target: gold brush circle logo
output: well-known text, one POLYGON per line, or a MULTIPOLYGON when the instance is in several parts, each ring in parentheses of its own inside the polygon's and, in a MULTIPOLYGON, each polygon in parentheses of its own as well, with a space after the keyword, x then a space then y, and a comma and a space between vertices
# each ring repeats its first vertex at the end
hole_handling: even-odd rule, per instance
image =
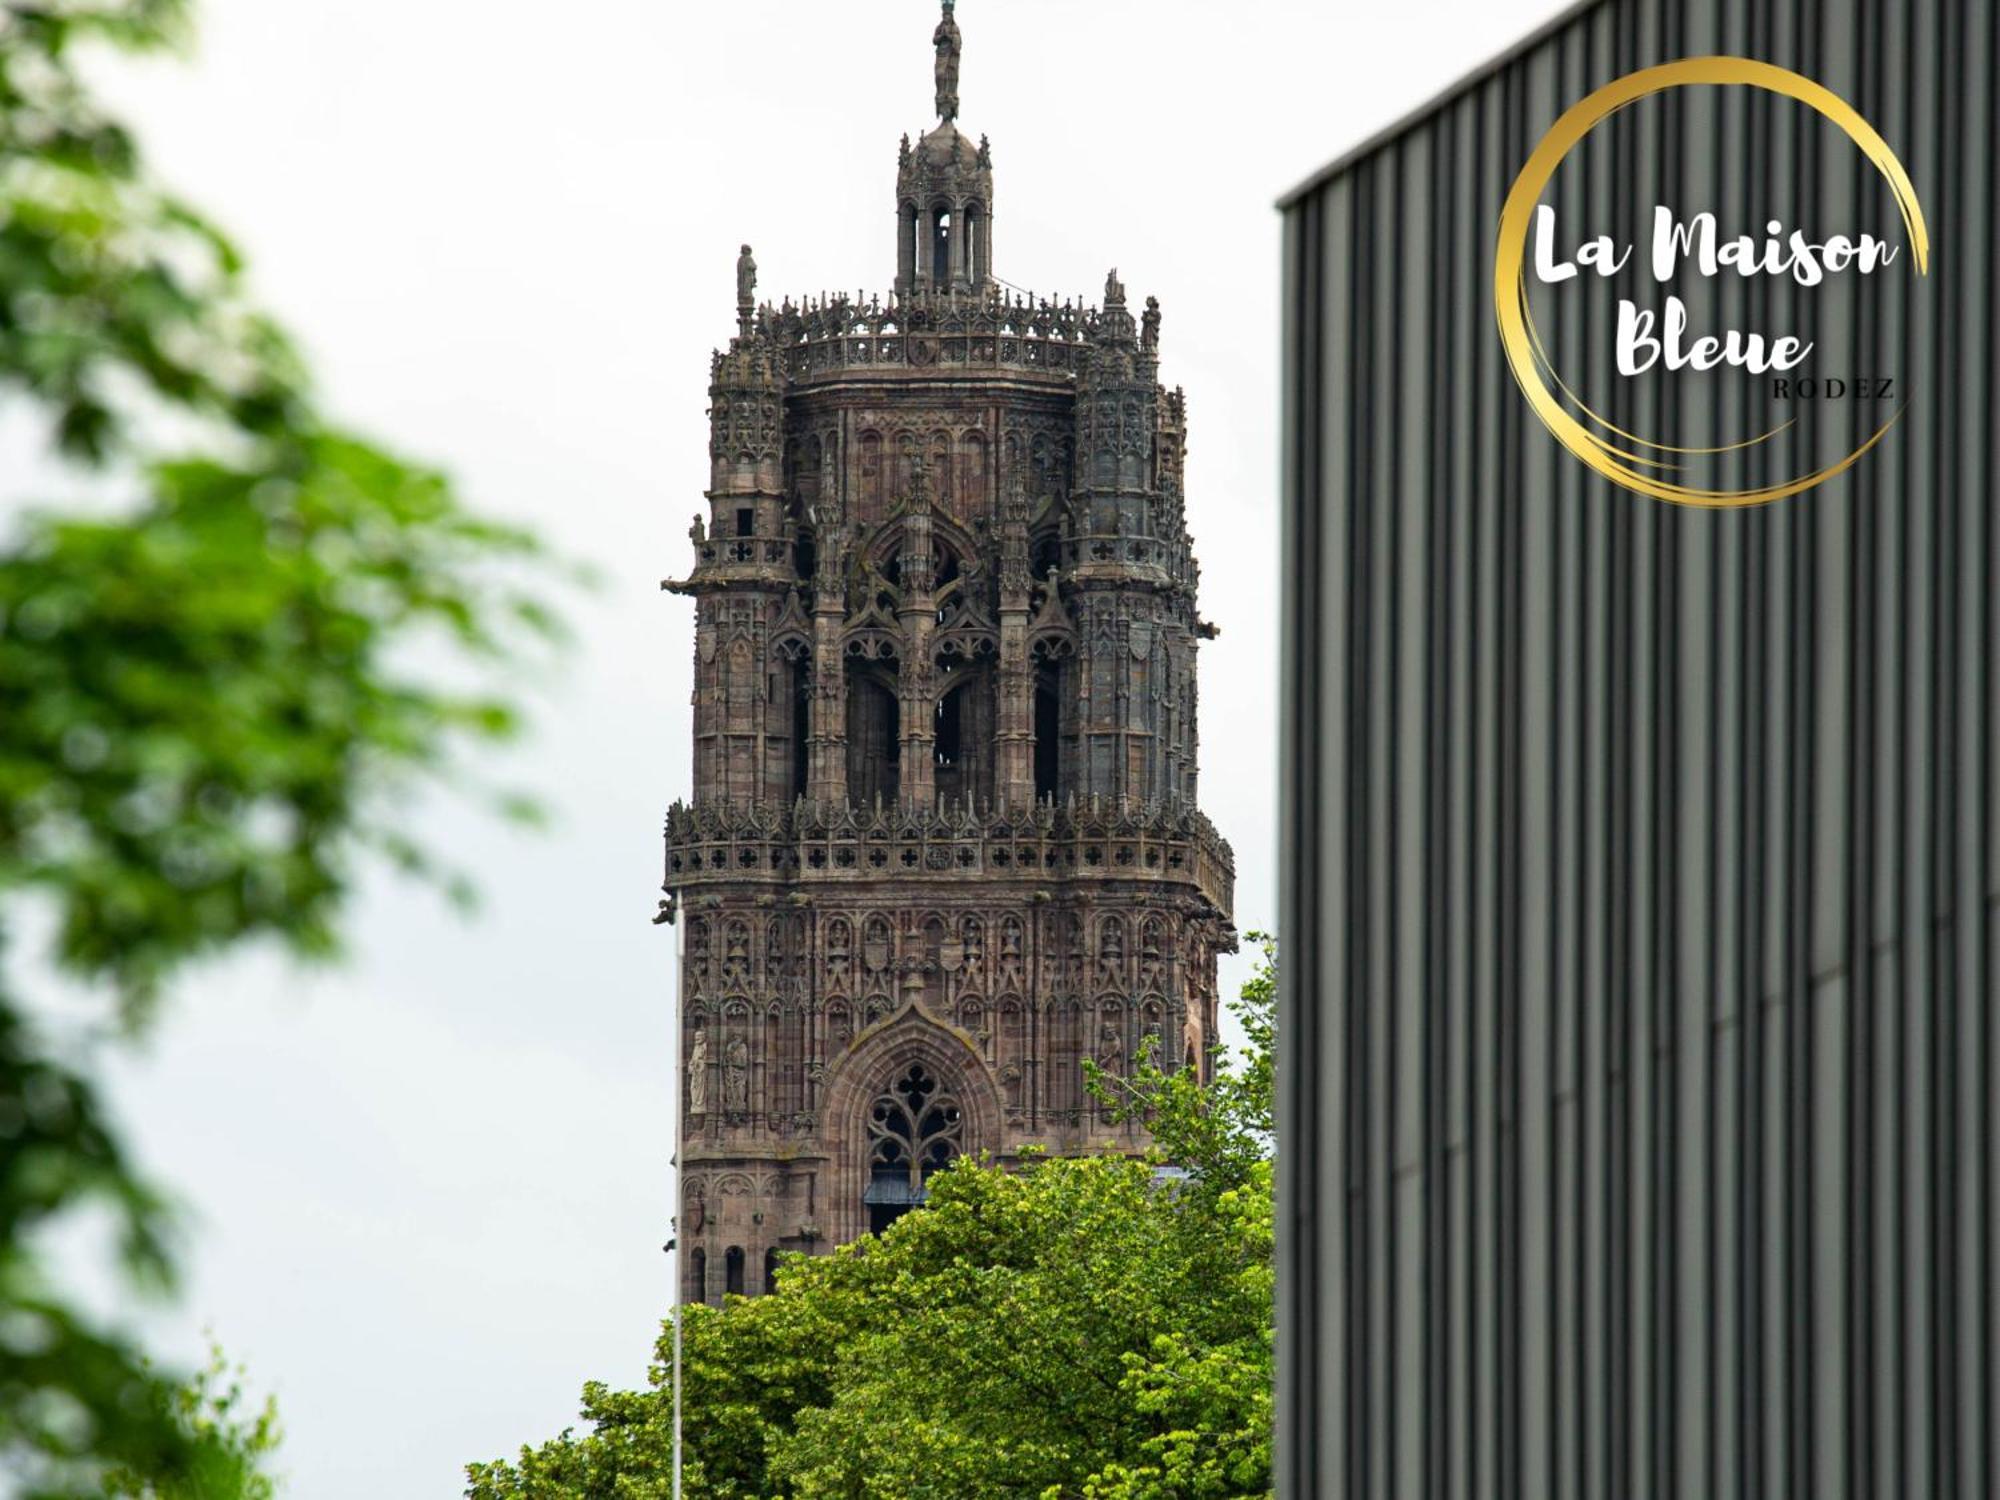
POLYGON ((1541 199, 1565 158, 1597 124, 1636 101, 1673 88, 1700 85, 1739 85, 1764 90, 1806 106, 1840 129, 1884 178, 1899 210, 1917 276, 1928 274, 1929 245, 1926 221, 1910 180, 1896 154, 1868 121, 1836 94, 1798 73, 1743 57, 1711 56, 1689 58, 1636 71, 1596 90, 1567 110, 1544 136, 1513 183, 1502 209, 1495 262, 1494 297, 1501 338, 1512 372, 1533 409, 1562 445, 1596 472, 1629 490, 1677 504, 1724 508, 1758 505, 1804 492, 1850 468, 1885 436, 1900 415, 1900 407, 1855 449, 1832 463, 1772 484, 1737 490, 1709 488, 1665 478, 1648 470, 1674 470, 1678 465, 1655 454, 1719 454, 1755 446, 1791 426, 1789 422, 1739 443, 1716 447, 1674 447, 1619 429, 1585 405, 1555 371, 1528 304, 1527 250, 1541 199))

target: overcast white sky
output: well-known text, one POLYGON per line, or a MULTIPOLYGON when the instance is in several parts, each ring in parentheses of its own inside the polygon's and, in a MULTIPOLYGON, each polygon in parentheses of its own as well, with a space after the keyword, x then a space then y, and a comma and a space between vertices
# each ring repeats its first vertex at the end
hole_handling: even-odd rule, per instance
MULTIPOLYGON (((105 71, 160 171, 236 233, 265 301, 300 335, 338 416, 450 469, 478 504, 528 522, 603 573, 602 591, 574 607, 578 649, 509 773, 547 793, 558 815, 548 835, 511 834, 449 804, 421 810, 421 832, 479 874, 487 900, 471 923, 385 876, 356 909, 351 964, 309 979, 254 957, 186 983, 148 1055, 119 1070, 114 1098, 148 1162, 185 1195, 196 1225, 186 1306, 152 1319, 161 1346, 191 1357, 206 1326, 281 1399, 292 1495, 308 1500, 456 1495, 460 1467, 569 1425, 585 1378, 640 1383, 668 1290, 671 930, 652 928, 663 808, 688 788, 690 606, 656 587, 689 564, 685 531, 704 485, 707 354, 731 331, 735 248, 754 243, 764 295, 888 289, 897 139, 931 124, 930 0, 569 0, 561 6, 476 0, 205 0, 197 56, 105 71)), ((1096 296, 1108 266, 1164 306, 1164 378, 1190 393, 1190 518, 1204 570, 1203 612, 1224 630, 1202 661, 1203 802, 1237 848, 1239 926, 1269 926, 1274 913, 1278 228, 1274 196, 1560 9, 1555 0, 1401 0, 1397 5, 1190 0, 961 0, 963 127, 994 142, 996 271, 1018 286, 1096 296)))

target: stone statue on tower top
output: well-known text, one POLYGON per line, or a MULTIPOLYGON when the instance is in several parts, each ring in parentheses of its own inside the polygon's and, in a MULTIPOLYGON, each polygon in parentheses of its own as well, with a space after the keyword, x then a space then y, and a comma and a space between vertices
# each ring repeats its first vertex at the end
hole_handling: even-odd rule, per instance
POLYGON ((736 266, 736 284, 739 331, 742 336, 748 336, 754 320, 754 299, 757 271, 750 244, 745 243, 741 247, 736 266))
POLYGON ((936 51, 936 106, 941 121, 950 122, 956 118, 959 106, 958 85, 962 45, 961 34, 954 18, 954 0, 943 0, 943 14, 933 36, 933 44, 936 51))

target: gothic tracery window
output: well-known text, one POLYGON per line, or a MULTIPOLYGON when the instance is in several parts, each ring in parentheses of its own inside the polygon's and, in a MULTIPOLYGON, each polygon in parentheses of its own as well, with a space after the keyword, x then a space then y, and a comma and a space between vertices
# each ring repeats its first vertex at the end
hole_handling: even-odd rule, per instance
POLYGON ((914 1063, 874 1102, 869 1115, 870 1181, 863 1198, 869 1208, 871 1232, 880 1233, 911 1207, 925 1201, 927 1179, 963 1151, 963 1114, 957 1101, 944 1091, 922 1063, 914 1063))

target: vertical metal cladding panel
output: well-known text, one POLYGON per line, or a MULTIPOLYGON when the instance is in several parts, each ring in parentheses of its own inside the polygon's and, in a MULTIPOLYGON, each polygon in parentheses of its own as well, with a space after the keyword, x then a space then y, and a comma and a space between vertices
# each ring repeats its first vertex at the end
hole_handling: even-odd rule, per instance
MULTIPOLYGON (((1994 99, 2000 39, 1991 7, 1966 1, 1610 0, 1578 11, 1287 202, 1284 856, 1279 1468, 1285 1496, 1401 1497, 1988 1496, 1999 1494, 1996 1287, 2000 847, 1995 494, 1994 99), (1757 56, 1819 78, 1881 128, 1909 166, 1935 235, 1927 307, 1896 293, 1822 334, 1851 371, 1905 372, 1916 398, 1889 442, 1851 473, 1799 499, 1741 513, 1682 511, 1611 488, 1558 449, 1520 399, 1499 351, 1489 299, 1493 226, 1511 176, 1562 106, 1634 67, 1711 51, 1757 56)), ((1849 223, 1877 189, 1854 155, 1768 115, 1776 149, 1752 162, 1748 90, 1677 96, 1585 166, 1590 199, 1622 214, 1697 180, 1735 182, 1726 211, 1810 197, 1813 223, 1849 223)), ((1693 382, 1611 414, 1662 430, 1711 399, 1693 382)), ((1782 324, 1788 291, 1753 283, 1730 295, 1739 325, 1782 324)), ((1604 357, 1605 329, 1563 328, 1558 365, 1604 357)), ((1836 407, 1805 424, 1862 420, 1836 407)))

